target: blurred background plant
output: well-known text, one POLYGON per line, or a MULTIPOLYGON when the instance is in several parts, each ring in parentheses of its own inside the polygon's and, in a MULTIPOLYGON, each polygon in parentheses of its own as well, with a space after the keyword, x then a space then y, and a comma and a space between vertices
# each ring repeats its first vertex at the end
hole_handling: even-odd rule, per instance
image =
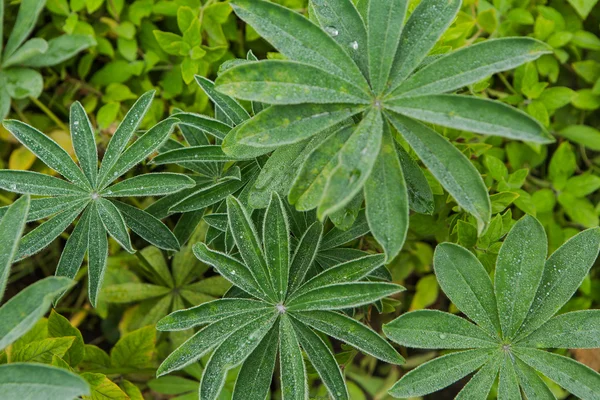
MULTIPOLYGON (((392 280, 408 289, 384 306, 384 315, 363 308, 354 315, 380 332, 381 324, 406 311, 430 308, 459 313, 439 289, 432 268, 433 250, 438 242, 453 241, 472 251, 492 274, 502 237, 524 213, 536 215, 546 230, 551 252, 582 229, 599 225, 600 212, 600 3, 596 0, 464 0, 460 14, 431 54, 435 55, 491 38, 528 35, 548 43, 555 51, 511 72, 498 74, 468 88, 475 95, 499 100, 521 108, 549 129, 558 142, 548 145, 535 145, 447 129, 437 129, 466 154, 480 172, 491 194, 493 216, 489 229, 478 238, 476 220, 460 209, 429 173, 424 171, 434 195, 435 209, 432 215, 412 213, 407 240, 401 253, 388 266, 392 280)), ((45 39, 50 52, 52 39, 66 37, 85 37, 90 40, 67 58, 48 63, 3 65, 0 74, 23 67, 41 77, 43 91, 30 84, 28 93, 11 92, 8 115, 38 127, 74 156, 67 127, 69 107, 74 100, 81 101, 89 115, 96 115, 98 150, 102 154, 117 125, 138 96, 151 89, 159 91, 141 127, 145 129, 180 110, 215 116, 213 101, 193 80, 194 73, 214 80, 221 65, 228 60, 246 57, 249 49, 260 59, 280 57, 254 30, 237 19, 226 2, 211 0, 47 0, 25 38, 45 39)), ((153 371, 185 334, 177 338, 145 328, 169 312, 224 295, 228 287, 212 270, 189 255, 189 247, 174 255, 151 247, 142 250, 143 259, 124 253, 111 238, 109 267, 97 309, 87 305, 85 288, 81 283, 66 294, 50 317, 17 342, 22 349, 35 343, 68 336, 76 338, 37 360, 54 366, 65 361, 66 352, 84 352, 80 363, 67 365, 101 391, 112 394, 112 398, 195 398, 204 360, 188 369, 184 375, 153 379, 153 371), (125 339, 138 351, 132 365, 121 365, 125 339), (49 323, 59 321, 65 332, 50 333, 49 323)), ((336 343, 339 363, 344 366, 352 399, 387 399, 387 389, 405 372, 436 356, 438 352, 400 349, 408 363, 391 367, 336 343)), ((33 282, 53 274, 68 232, 44 251, 13 266, 6 294, 8 299, 33 282)), ((30 152, 16 143, 0 126, 0 168, 24 169, 53 174, 30 152)), ((600 269, 596 263, 574 297, 559 312, 600 308, 600 269)), ((195 234, 225 251, 227 238, 222 207, 198 211, 200 215, 214 213, 201 222, 195 234)), ((334 246, 370 252, 382 252, 374 238, 361 229, 357 235, 351 233, 334 246)), ((6 44, 20 7, 31 1, 4 1, 4 30, 2 42, 6 44)), ((570 354, 595 370, 600 370, 600 353, 596 350, 577 350, 570 354)), ((278 0, 280 4, 308 15, 306 0, 278 0)), ((462 381, 429 398, 453 398, 463 385, 462 381)), ((0 206, 11 204, 16 196, 0 190, 0 206)), ((360 203, 347 210, 352 216, 360 226, 360 203)), ((14 352, 0 352, 0 364, 13 360, 14 352)), ((311 396, 326 396, 324 388, 314 384, 311 396)), ((187 172, 181 165, 171 164, 165 168, 172 172, 187 172)), ((566 398, 570 395, 554 385, 556 398, 566 398)), ((178 219, 170 215, 164 221, 173 230, 178 219)), ((84 280, 86 267, 80 270, 75 280, 84 280)), ((408 7, 412 11, 419 1, 413 0, 408 7)), ((334 254, 331 247, 321 261, 334 254)), ((135 244, 145 245, 139 238, 133 237, 135 244)), ((144 163, 139 171, 151 168, 144 163)), ((241 102, 250 111, 251 105, 241 102)))

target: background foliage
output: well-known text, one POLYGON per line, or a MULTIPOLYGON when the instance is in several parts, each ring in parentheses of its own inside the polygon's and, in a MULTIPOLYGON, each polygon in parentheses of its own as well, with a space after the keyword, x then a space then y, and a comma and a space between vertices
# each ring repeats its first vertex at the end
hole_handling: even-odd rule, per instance
MULTIPOLYGON (((507 73, 498 74, 468 87, 473 95, 496 99, 520 108, 543 124, 558 141, 551 144, 531 144, 446 129, 442 132, 467 156, 482 175, 492 199, 492 222, 485 234, 478 237, 477 220, 460 209, 430 174, 426 173, 436 205, 432 215, 411 213, 407 240, 400 254, 387 265, 393 281, 408 289, 381 304, 382 314, 359 308, 356 317, 377 330, 401 313, 428 308, 459 313, 440 289, 433 273, 433 251, 438 242, 455 242, 473 252, 489 272, 493 272, 502 238, 525 212, 539 218, 547 234, 550 253, 584 228, 599 226, 600 209, 600 3, 593 0, 465 0, 458 16, 433 51, 436 55, 487 39, 511 36, 528 36, 546 42, 554 51, 507 73)), ((68 126, 70 104, 79 100, 97 129, 96 140, 101 155, 134 99, 155 88, 156 96, 140 127, 144 130, 180 110, 214 115, 212 101, 193 79, 195 73, 214 81, 224 61, 246 57, 249 49, 259 58, 280 58, 265 40, 235 16, 226 2, 207 0, 47 0, 29 37, 50 40, 67 34, 89 38, 84 50, 67 60, 34 68, 43 76, 43 89, 11 96, 9 116, 39 128, 74 157, 68 126)), ((154 246, 143 249, 141 258, 128 253, 110 238, 108 268, 96 308, 91 308, 86 299, 86 264, 75 278, 80 283, 68 292, 48 318, 43 319, 28 333, 0 354, 0 363, 33 360, 70 369, 91 384, 92 390, 114 399, 167 397, 196 398, 204 360, 185 369, 185 373, 154 378, 156 369, 176 345, 188 338, 185 332, 161 333, 149 327, 170 312, 222 296, 230 287, 206 265, 196 260, 187 245, 170 260, 154 246), (31 350, 43 347, 46 351, 34 354, 31 350)), ((399 366, 387 365, 334 341, 353 399, 386 398, 388 388, 409 370, 444 352, 401 348, 407 363, 399 366)), ((8 299, 43 277, 52 276, 70 230, 43 251, 14 265, 4 299, 8 299)), ((0 167, 55 174, 0 126, 0 167)), ((576 294, 558 313, 600 308, 600 269, 596 263, 576 294)), ((202 222, 189 243, 202 239, 227 242, 219 217, 202 222)), ((337 244, 370 252, 383 252, 376 240, 364 231, 337 244)), ((600 371, 600 352, 586 349, 558 350, 600 371)), ((19 1, 4 1, 4 44, 19 10, 19 1)), ((305 0, 278 0, 286 7, 307 13, 305 0)), ((453 398, 465 382, 461 381, 431 398, 453 398)), ((0 206, 12 204, 16 196, 0 190, 0 206)), ((142 209, 150 205, 152 198, 130 199, 130 203, 142 209)), ((154 171, 157 167, 143 163, 135 167, 134 174, 154 171)), ((223 399, 234 389, 235 370, 225 385, 223 399)), ((312 386, 311 396, 327 396, 324 386, 312 386)), ((143 248, 148 244, 132 235, 133 248, 143 248)), ((556 398, 567 398, 569 394, 552 385, 556 398)), ((178 223, 177 214, 164 220, 173 229, 178 223)), ((185 169, 171 164, 162 170, 183 173, 185 169)), ((352 208, 359 225, 364 215, 352 208)), ((307 371, 310 379, 317 378, 316 371, 307 371)), ((175 134, 189 140, 183 129, 175 134)), ((412 10, 419 2, 413 0, 408 7, 412 10)))

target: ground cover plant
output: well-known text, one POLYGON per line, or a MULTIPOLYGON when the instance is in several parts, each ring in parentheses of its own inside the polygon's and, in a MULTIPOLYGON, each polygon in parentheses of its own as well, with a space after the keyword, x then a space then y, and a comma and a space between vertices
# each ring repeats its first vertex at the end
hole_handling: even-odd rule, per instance
POLYGON ((20 0, 0 3, 0 112, 0 327, 0 397, 11 399, 394 399, 599 399, 600 387, 600 278, 597 259, 600 248, 600 4, 595 0, 506 1, 502 0, 134 0, 20 0))

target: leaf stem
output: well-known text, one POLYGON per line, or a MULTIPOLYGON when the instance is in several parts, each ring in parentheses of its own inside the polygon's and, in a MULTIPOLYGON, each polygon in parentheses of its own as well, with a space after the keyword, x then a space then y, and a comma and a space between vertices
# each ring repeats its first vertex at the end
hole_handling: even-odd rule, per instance
POLYGON ((40 109, 61 128, 61 129, 66 132, 70 132, 68 128, 52 111, 36 98, 30 96, 29 99, 40 109))

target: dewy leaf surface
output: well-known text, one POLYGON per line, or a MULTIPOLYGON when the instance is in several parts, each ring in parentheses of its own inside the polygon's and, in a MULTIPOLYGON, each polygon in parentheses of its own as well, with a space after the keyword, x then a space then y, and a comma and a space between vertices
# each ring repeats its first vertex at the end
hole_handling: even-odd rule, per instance
POLYGON ((64 369, 40 364, 13 363, 0 366, 0 390, 5 398, 27 400, 34 400, 42 398, 55 399, 71 399, 90 394, 90 390, 88 384, 81 378, 77 375, 64 369))
POLYGON ((12 204, 2 218, 0 218, 0 302, 3 298, 13 259, 16 254, 24 227, 30 204, 30 196, 23 196, 12 204))

